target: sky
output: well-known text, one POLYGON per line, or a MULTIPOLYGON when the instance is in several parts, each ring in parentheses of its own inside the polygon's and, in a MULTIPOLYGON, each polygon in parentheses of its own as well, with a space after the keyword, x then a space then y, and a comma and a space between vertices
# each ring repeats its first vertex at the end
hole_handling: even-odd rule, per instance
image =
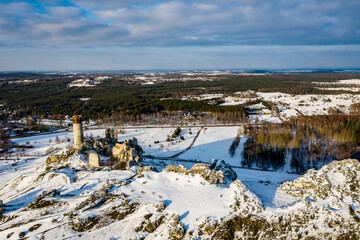
POLYGON ((144 0, 20 0, 14 1, 0 0, 0 71, 35 70, 45 71, 56 70, 64 71, 71 70, 116 70, 179 69, 284 69, 323 68, 360 68, 360 0, 354 0, 210 0, 203 1, 195 0, 174 1, 144 0))

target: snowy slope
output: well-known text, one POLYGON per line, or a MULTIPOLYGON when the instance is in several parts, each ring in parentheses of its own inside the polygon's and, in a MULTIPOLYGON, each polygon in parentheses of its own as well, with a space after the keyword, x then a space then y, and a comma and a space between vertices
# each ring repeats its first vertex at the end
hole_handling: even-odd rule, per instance
MULTIPOLYGON (((358 217, 360 206, 358 185, 354 187, 350 184, 359 184, 360 166, 358 160, 347 160, 337 163, 333 163, 317 171, 312 171, 293 181, 285 182, 275 191, 274 202, 281 200, 281 205, 263 206, 262 201, 249 190, 253 189, 259 193, 273 191, 281 182, 272 185, 274 173, 241 169, 237 173, 249 189, 239 180, 226 184, 214 185, 209 183, 199 175, 192 176, 163 170, 159 172, 147 171, 136 174, 137 168, 133 167, 130 171, 116 170, 99 170, 89 169, 79 157, 74 156, 66 162, 51 168, 43 165, 27 173, 14 178, 0 187, 0 195, 5 205, 3 221, 0 225, 0 238, 16 239, 23 236, 31 239, 57 239, 61 238, 76 239, 81 236, 82 239, 112 238, 119 239, 167 239, 179 236, 189 239, 225 239, 229 234, 240 238, 245 237, 281 239, 285 237, 326 236, 339 236, 339 234, 352 234, 359 229, 358 217), (263 189, 258 189, 249 183, 256 180, 264 182, 263 189), (223 232, 230 220, 235 226, 223 232), (259 230, 255 232, 249 231, 255 227, 259 230)), ((277 181, 287 180, 286 174, 278 176, 277 181)), ((158 168, 157 163, 152 164, 158 168)))

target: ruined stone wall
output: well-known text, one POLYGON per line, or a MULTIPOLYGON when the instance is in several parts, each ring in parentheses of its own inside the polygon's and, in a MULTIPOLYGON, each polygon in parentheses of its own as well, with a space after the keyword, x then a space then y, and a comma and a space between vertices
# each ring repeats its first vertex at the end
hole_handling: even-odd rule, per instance
POLYGON ((142 156, 143 152, 142 148, 138 145, 137 139, 133 137, 133 138, 125 140, 124 143, 118 143, 113 147, 112 152, 112 158, 116 160, 119 164, 117 165, 122 169, 128 169, 132 166, 131 165, 135 164, 140 161, 142 156))

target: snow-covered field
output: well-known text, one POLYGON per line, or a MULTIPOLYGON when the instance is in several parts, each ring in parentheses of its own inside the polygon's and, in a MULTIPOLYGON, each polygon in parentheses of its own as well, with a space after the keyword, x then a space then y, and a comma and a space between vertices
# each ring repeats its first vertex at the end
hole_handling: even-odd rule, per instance
MULTIPOLYGON (((320 115, 328 113, 329 108, 335 109, 342 113, 346 114, 350 112, 350 106, 355 103, 360 103, 360 95, 356 94, 338 94, 334 95, 330 94, 320 94, 294 95, 278 92, 238 92, 224 98, 219 93, 217 97, 222 99, 224 102, 219 105, 222 106, 228 106, 245 104, 250 101, 258 100, 272 102, 279 110, 279 115, 277 115, 272 111, 268 114, 262 112, 261 108, 259 109, 259 113, 255 115, 251 115, 249 118, 253 123, 256 118, 261 121, 277 123, 292 117, 300 115, 320 115)), ((326 82, 327 85, 338 86, 336 87, 323 87, 324 83, 316 83, 320 86, 315 88, 324 90, 342 90, 354 92, 359 92, 360 79, 353 79, 351 80, 343 80, 333 83, 326 82)), ((205 95, 194 96, 188 97, 188 96, 181 98, 184 100, 189 99, 203 100, 215 98, 214 94, 209 94, 205 95)), ((254 105, 249 107, 254 108, 254 105)))
POLYGON ((185 100, 189 100, 193 99, 198 100, 209 100, 218 98, 222 98, 224 94, 201 94, 197 96, 184 96, 180 99, 185 100))
POLYGON ((341 91, 358 92, 360 91, 359 84, 360 86, 360 79, 348 79, 346 80, 339 80, 335 82, 312 82, 315 84, 320 86, 322 87, 314 87, 321 90, 337 91, 341 91))
MULTIPOLYGON (((349 113, 349 108, 351 104, 360 102, 360 95, 356 94, 341 94, 333 95, 329 94, 325 95, 310 94, 306 95, 294 95, 277 92, 254 92, 249 91, 245 92, 239 92, 235 93, 231 96, 228 96, 222 99, 225 102, 219 105, 223 106, 238 105, 243 104, 249 101, 260 100, 272 102, 276 104, 280 111, 280 117, 286 119, 290 117, 300 115, 298 114, 309 115, 316 115, 327 114, 330 107, 338 110, 344 113, 349 113)), ((325 90, 341 90, 353 92, 359 92, 360 79, 349 79, 345 80, 341 80, 334 82, 312 82, 319 86, 314 88, 325 90)), ((274 119, 267 116, 258 116, 259 120, 274 122, 278 122, 280 119, 274 119)), ((201 100, 199 95, 198 100, 201 100)))
POLYGON ((133 136, 137 138, 144 151, 146 155, 151 155, 163 157, 170 157, 174 155, 187 148, 191 143, 200 129, 200 127, 196 128, 184 127, 183 126, 181 135, 184 137, 184 140, 180 140, 179 137, 172 141, 166 141, 169 136, 170 139, 176 127, 172 128, 149 128, 129 129, 125 129, 125 133, 119 136, 119 141, 124 141, 124 140, 133 136), (154 143, 158 141, 160 143, 154 143))
POLYGON ((342 91, 359 92, 360 90, 359 86, 360 84, 360 79, 349 79, 345 80, 339 80, 335 82, 314 82, 312 83, 320 86, 322 87, 314 87, 321 90, 338 91, 342 91))
POLYGON ((330 107, 338 109, 344 113, 349 113, 349 108, 351 104, 360 102, 360 95, 345 94, 333 95, 293 95, 282 93, 268 93, 258 92, 257 94, 262 97, 265 101, 271 101, 277 104, 285 106, 285 109, 295 109, 299 111, 305 115, 316 115, 327 114, 330 107))
POLYGON ((93 87, 101 83, 104 79, 103 78, 97 79, 99 78, 94 79, 82 78, 84 79, 79 79, 72 81, 69 85, 68 83, 68 87, 93 87))
POLYGON ((317 89, 321 90, 336 91, 343 91, 358 92, 360 91, 360 88, 356 87, 336 87, 338 88, 332 87, 314 87, 317 89))
POLYGON ((335 82, 313 82, 314 84, 323 85, 360 85, 360 79, 348 79, 344 80, 339 80, 335 82))

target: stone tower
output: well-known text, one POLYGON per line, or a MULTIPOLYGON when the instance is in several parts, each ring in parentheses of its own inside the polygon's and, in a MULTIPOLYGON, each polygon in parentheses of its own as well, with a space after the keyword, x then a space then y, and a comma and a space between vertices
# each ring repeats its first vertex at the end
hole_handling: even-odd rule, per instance
POLYGON ((77 115, 73 116, 73 126, 74 144, 76 146, 80 146, 82 144, 83 140, 83 133, 82 120, 82 116, 80 115, 77 115))

